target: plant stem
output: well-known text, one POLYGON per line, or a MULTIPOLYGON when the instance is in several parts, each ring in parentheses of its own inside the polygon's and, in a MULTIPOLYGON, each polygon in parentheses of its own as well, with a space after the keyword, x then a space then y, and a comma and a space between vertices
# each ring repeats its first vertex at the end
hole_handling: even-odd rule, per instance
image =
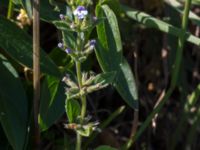
POLYGON ((184 13, 182 21, 182 31, 183 31, 181 35, 178 40, 178 46, 176 54, 176 59, 174 65, 175 66, 173 71, 172 73, 172 77, 170 87, 167 91, 161 102, 158 105, 151 113, 140 128, 139 129, 137 133, 132 137, 128 141, 122 148, 122 150, 125 150, 130 149, 133 144, 134 144, 135 140, 137 140, 148 126, 149 125, 156 114, 159 113, 162 108, 167 100, 169 99, 175 88, 176 87, 181 64, 183 55, 183 49, 185 41, 186 29, 187 29, 188 19, 191 2, 191 0, 186 0, 185 4, 184 13))
POLYGON ((183 53, 183 49, 185 41, 186 30, 187 28, 188 22, 188 18, 191 4, 191 0, 186 0, 185 5, 183 17, 182 22, 182 31, 184 31, 180 33, 182 33, 178 40, 178 46, 176 54, 176 59, 175 63, 174 67, 175 65, 172 75, 171 86, 174 87, 175 87, 177 82, 179 71, 180 73, 180 67, 182 60, 183 53))
MULTIPOLYGON (((81 96, 81 115, 80 124, 84 124, 83 123, 85 117, 87 105, 86 98, 86 96, 81 96)), ((81 67, 81 63, 77 61, 76 64, 76 70, 78 82, 80 90, 82 89, 82 76, 81 67)), ((81 150, 82 137, 78 132, 77 135, 77 139, 76 146, 76 150, 81 150)), ((81 35, 82 34, 78 33, 77 42, 77 50, 80 51, 82 50, 82 46, 81 35)))
POLYGON ((76 146, 76 150, 81 150, 81 149, 82 136, 81 135, 77 133, 77 137, 76 146))
MULTIPOLYGON (((82 124, 85 117, 87 104, 86 101, 86 96, 82 96, 81 99, 81 104, 82 102, 81 109, 81 121, 80 123, 82 124)), ((76 62, 76 67, 77 77, 80 90, 82 87, 82 79, 81 68, 81 64, 80 62, 76 62)), ((77 137, 76 150, 81 150, 81 147, 82 139, 81 135, 77 133, 77 137)))
POLYGON ((34 0, 33 3, 33 81, 34 97, 33 102, 34 120, 34 148, 35 150, 39 150, 40 148, 40 134, 38 120, 39 108, 40 90, 40 35, 39 31, 40 27, 39 20, 39 10, 40 0, 34 0))
POLYGON ((8 9, 7 15, 7 19, 11 19, 13 12, 13 4, 12 0, 9 0, 8 9))

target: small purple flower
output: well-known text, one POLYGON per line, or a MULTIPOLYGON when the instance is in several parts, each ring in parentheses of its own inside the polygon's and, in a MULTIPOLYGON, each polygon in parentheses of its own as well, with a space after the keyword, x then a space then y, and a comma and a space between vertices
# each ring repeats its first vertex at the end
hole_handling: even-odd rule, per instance
POLYGON ((94 48, 96 44, 96 40, 92 39, 94 40, 90 40, 89 45, 90 43, 90 48, 93 49, 94 49, 94 48))
POLYGON ((90 46, 93 45, 97 44, 96 43, 96 41, 97 40, 94 39, 90 40, 90 46))
POLYGON ((62 14, 59 15, 59 16, 61 20, 65 20, 65 16, 62 14))
POLYGON ((65 51, 67 54, 71 53, 71 49, 67 48, 66 47, 65 51))
POLYGON ((58 43, 58 47, 62 49, 63 47, 64 49, 64 47, 63 43, 58 43))
POLYGON ((78 6, 74 11, 73 13, 75 17, 76 16, 79 17, 77 18, 81 20, 85 18, 85 17, 88 13, 87 9, 83 6, 78 6))

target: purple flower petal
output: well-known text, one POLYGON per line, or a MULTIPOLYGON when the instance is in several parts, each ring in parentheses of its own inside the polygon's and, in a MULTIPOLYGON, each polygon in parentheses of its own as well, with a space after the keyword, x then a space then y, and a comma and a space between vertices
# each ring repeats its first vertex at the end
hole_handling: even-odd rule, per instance
POLYGON ((88 13, 87 9, 83 6, 79 6, 74 10, 73 14, 79 18, 77 19, 84 19, 85 17, 88 13))
POLYGON ((96 43, 96 39, 95 41, 94 39, 90 41, 90 46, 97 44, 96 43))
POLYGON ((71 53, 71 49, 67 48, 66 47, 65 51, 67 54, 71 53))

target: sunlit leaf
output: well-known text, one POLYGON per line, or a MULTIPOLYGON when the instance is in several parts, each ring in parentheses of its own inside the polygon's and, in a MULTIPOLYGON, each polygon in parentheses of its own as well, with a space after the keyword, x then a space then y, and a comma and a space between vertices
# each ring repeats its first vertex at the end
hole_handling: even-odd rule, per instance
MULTIPOLYGON (((156 18, 151 16, 151 15, 145 13, 134 9, 127 6, 122 6, 122 8, 127 16, 130 18, 135 20, 143 24, 147 27, 150 28, 154 28, 166 33, 179 37, 183 33, 182 29, 179 28, 165 22, 156 18)), ((197 37, 188 32, 187 31, 185 36, 187 41, 194 44, 198 46, 200 45, 200 38, 197 37)))
POLYGON ((98 43, 97 41, 96 51, 96 55, 99 63, 103 71, 106 72, 115 71, 116 73, 116 77, 113 84, 124 100, 133 108, 138 109, 138 98, 137 91, 133 74, 129 65, 125 59, 122 55, 122 46, 120 34, 118 26, 116 17, 113 12, 107 5, 101 5, 103 6, 98 5, 96 9, 96 13, 98 17, 106 17, 107 19, 105 22, 101 23, 97 26, 97 30, 99 41, 98 43))

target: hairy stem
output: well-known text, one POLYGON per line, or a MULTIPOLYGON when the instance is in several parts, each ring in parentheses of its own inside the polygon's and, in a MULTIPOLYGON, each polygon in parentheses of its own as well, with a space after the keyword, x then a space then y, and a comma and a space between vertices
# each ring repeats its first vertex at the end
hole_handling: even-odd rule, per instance
MULTIPOLYGON (((87 104, 86 100, 86 96, 81 96, 81 117, 80 124, 84 124, 83 123, 86 113, 87 104)), ((77 61, 76 64, 76 70, 78 82, 80 90, 82 89, 82 76, 81 67, 81 63, 77 61)), ((77 135, 77 139, 76 146, 76 150, 81 150, 82 137, 78 132, 77 135)), ((82 44, 81 37, 80 33, 78 33, 77 44, 77 50, 80 51, 82 50, 82 44)))

